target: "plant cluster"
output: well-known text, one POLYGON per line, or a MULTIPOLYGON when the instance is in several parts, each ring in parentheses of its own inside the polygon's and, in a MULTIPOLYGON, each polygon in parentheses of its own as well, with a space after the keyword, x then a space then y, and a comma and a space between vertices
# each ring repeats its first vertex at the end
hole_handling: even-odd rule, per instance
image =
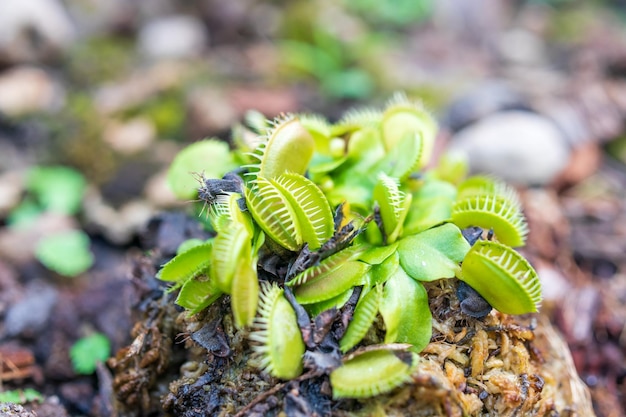
MULTIPOLYGON (((25 196, 19 205, 12 210, 7 219, 8 225, 13 228, 31 228, 39 218, 51 213, 63 216, 75 216, 79 212, 86 187, 86 179, 74 169, 62 166, 36 166, 27 173, 25 181, 25 196)), ((73 229, 65 231, 47 234, 38 241, 35 251, 35 256, 45 267, 62 275, 71 277, 79 275, 89 269, 94 261, 93 255, 90 250, 90 237, 81 230, 73 229)))
MULTIPOLYGON (((187 246, 160 270, 158 277, 179 290, 176 303, 195 314, 228 294, 236 327, 248 331, 263 370, 280 379, 294 379, 307 369, 329 375, 334 397, 362 398, 386 392, 408 381, 418 362, 418 354, 431 340, 432 318, 424 282, 456 278, 460 281, 457 292, 462 310, 471 317, 484 317, 494 308, 509 315, 536 312, 542 297, 538 277, 529 263, 513 248, 523 246, 528 229, 515 190, 490 176, 467 177, 464 162, 444 156, 435 167, 431 160, 438 126, 422 106, 398 94, 382 111, 371 110, 350 112, 334 125, 315 115, 287 115, 267 124, 256 122, 254 128, 265 135, 238 134, 235 138, 236 148, 222 167, 236 165, 241 168, 210 177, 199 175, 200 187, 193 191, 203 205, 216 237, 187 246)), ((169 178, 174 186, 184 170, 180 160, 174 160, 169 178)), ((213 140, 202 146, 219 147, 213 140)))

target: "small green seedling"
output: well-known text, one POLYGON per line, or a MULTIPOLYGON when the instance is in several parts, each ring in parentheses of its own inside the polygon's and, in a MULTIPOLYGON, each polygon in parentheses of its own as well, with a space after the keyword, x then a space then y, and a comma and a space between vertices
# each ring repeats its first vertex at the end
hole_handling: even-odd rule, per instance
POLYGON ((43 236, 37 245, 35 254, 37 259, 45 266, 49 269, 65 276, 72 277, 79 275, 89 269, 92 265, 94 261, 94 257, 89 247, 90 243, 89 237, 79 229, 43 236))
POLYGON ((19 205, 11 211, 8 217, 8 222, 11 227, 19 228, 31 226, 38 217, 46 212, 50 212, 67 215, 76 215, 80 208, 86 187, 86 180, 78 171, 64 166, 37 166, 27 172, 24 185, 26 193, 25 197, 19 205))
POLYGON ((111 348, 109 339, 103 334, 99 333, 95 333, 91 335, 80 339, 74 343, 69 352, 74 370, 77 374, 89 375, 95 372, 98 362, 104 362, 109 357, 111 348))
POLYGON ((55 166, 51 167, 35 167, 28 174, 26 184, 26 188, 35 198, 44 211, 49 211, 72 215, 76 214, 81 206, 86 184, 84 177, 78 172, 71 168, 60 166, 55 166))
MULTIPOLYGON (((25 186, 27 194, 22 203, 11 212, 8 219, 10 226, 16 228, 30 228, 39 217, 46 213, 55 213, 68 216, 76 215, 80 209, 86 187, 86 181, 80 173, 70 168, 61 166, 43 167, 32 168, 27 176, 25 186)), ((43 236, 37 243, 35 250, 35 256, 45 267, 62 275, 72 277, 79 275, 89 269, 95 260, 90 250, 90 239, 84 232, 77 230, 71 230, 43 236)))
POLYGON ((34 389, 30 388, 22 389, 24 390, 19 389, 0 392, 0 403, 5 403, 24 404, 36 401, 40 403, 44 401, 44 397, 41 393, 34 389))
MULTIPOLYGON (((467 299, 460 309, 471 319, 479 319, 494 308, 513 315, 537 311, 542 297, 538 277, 530 264, 511 247, 523 246, 528 229, 516 193, 497 179, 481 176, 462 178, 467 169, 457 157, 429 170, 437 125, 421 105, 397 95, 383 111, 369 110, 349 113, 334 126, 319 116, 295 115, 282 117, 271 123, 256 123, 259 129, 270 126, 239 169, 230 173, 217 172, 214 180, 203 178, 196 196, 205 204, 215 237, 178 254, 160 270, 158 277, 180 289, 176 302, 196 314, 222 296, 228 295, 236 327, 251 329, 250 335, 261 369, 280 379, 298 378, 305 365, 303 357, 314 355, 319 348, 311 334, 310 318, 334 308, 352 312, 352 319, 335 340, 344 362, 317 371, 328 374, 335 398, 364 398, 387 392, 410 380, 419 360, 419 353, 431 342, 432 320, 425 282, 457 278, 463 282, 459 297, 470 294, 479 300, 475 312, 467 299)), ((229 161, 245 157, 245 149, 235 149, 228 160, 223 149, 211 141, 219 156, 229 161)), ((180 156, 173 165, 171 176, 198 168, 185 166, 180 156)), ((195 198, 187 191, 184 198, 195 198)))

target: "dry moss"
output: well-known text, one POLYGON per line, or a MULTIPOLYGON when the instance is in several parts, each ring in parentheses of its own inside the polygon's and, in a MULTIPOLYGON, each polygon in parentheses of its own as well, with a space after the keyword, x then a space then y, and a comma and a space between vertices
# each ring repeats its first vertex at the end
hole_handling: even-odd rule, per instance
MULTIPOLYGON (((319 415, 350 416, 594 416, 589 395, 576 373, 567 347, 548 321, 537 315, 509 316, 494 310, 483 319, 474 319, 462 313, 455 293, 458 282, 454 280, 442 280, 426 284, 433 316, 433 335, 430 344, 420 353, 421 361, 410 383, 388 394, 364 400, 331 400, 331 390, 326 376, 307 373, 292 381, 280 381, 259 371, 245 332, 235 329, 227 297, 198 315, 189 317, 184 311, 171 318, 172 308, 162 312, 171 315, 167 322, 175 319, 177 331, 179 344, 184 343, 186 356, 176 375, 162 376, 159 380, 169 379, 169 393, 161 398, 165 415, 188 416, 204 415, 225 416, 319 415)), ((127 409, 124 415, 132 415, 132 404, 119 405, 127 409)), ((141 363, 141 353, 150 351, 144 349, 137 353, 136 363, 141 363)), ((369 333, 367 339, 378 338, 381 332, 369 333)), ((157 378, 151 378, 154 383, 151 389, 158 392, 157 378)), ((146 405, 141 408, 154 411, 155 407, 146 405)), ((143 415, 138 411, 133 415, 143 415)))

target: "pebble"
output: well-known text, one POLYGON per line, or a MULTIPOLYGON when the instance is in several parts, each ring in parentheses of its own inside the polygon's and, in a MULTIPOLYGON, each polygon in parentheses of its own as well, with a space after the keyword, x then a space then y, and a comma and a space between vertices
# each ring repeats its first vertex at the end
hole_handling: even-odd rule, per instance
POLYGON ((64 101, 64 92, 60 84, 53 79, 47 72, 39 68, 28 66, 19 66, 0 73, 0 112, 14 117, 36 112, 45 112, 54 110, 61 107, 64 101))
POLYGON ((534 113, 518 111, 507 111, 493 114, 457 132, 451 139, 451 150, 465 153, 469 158, 471 172, 491 173, 516 185, 544 185, 550 183, 567 165, 571 151, 561 132, 549 119, 534 113))
POLYGON ((156 137, 156 129, 153 123, 147 117, 136 117, 125 121, 120 121, 114 120, 107 124, 103 133, 103 140, 109 144, 113 149, 122 154, 127 155, 131 155, 147 149, 154 141, 156 137))
POLYGON ((208 35, 204 26, 200 20, 191 16, 175 15, 158 18, 147 23, 141 28, 138 36, 139 50, 149 58, 155 59, 170 58, 189 58, 196 57, 202 54, 208 41, 208 35))
POLYGON ((62 2, 58 0, 1 0, 0 5, 0 61, 5 61, 10 63, 25 62, 32 62, 53 57, 65 50, 72 44, 76 37, 76 30, 62 2))

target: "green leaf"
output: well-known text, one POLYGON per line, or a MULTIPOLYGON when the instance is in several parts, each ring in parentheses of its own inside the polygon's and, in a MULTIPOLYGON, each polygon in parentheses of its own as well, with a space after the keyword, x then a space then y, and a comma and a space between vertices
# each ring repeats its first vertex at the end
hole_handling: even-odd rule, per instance
POLYGON ((320 262, 308 268, 286 283, 286 285, 293 286, 298 286, 306 283, 310 281, 316 280, 324 274, 331 272, 340 267, 349 261, 356 259, 362 248, 360 245, 352 245, 324 259, 320 262))
POLYGON ((175 303, 184 308, 189 309, 191 314, 194 314, 199 312, 210 305, 220 297, 222 293, 213 283, 210 278, 205 275, 198 276, 195 276, 185 281, 180 290, 175 303))
POLYGON ((397 145, 390 149, 385 157, 377 166, 378 169, 390 176, 398 178, 402 180, 406 179, 410 174, 418 170, 423 150, 423 141, 420 135, 413 133, 407 133, 400 141, 397 145))
POLYGON ((245 227, 251 237, 254 233, 254 228, 250 214, 247 212, 243 212, 239 206, 239 201, 242 197, 242 195, 238 193, 230 193, 226 196, 220 196, 217 200, 211 207, 209 211, 209 218, 212 226, 218 234, 228 230, 235 225, 245 227))
POLYGON ((224 174, 235 169, 236 167, 227 143, 220 141, 211 139, 193 143, 182 150, 177 154, 169 168, 167 176, 168 185, 175 194, 177 198, 184 200, 192 199, 197 196, 197 189, 199 185, 198 179, 193 174, 201 174, 208 178, 222 178, 224 174))
POLYGON ((283 379, 294 379, 302 373, 303 366, 302 357, 305 351, 305 346, 294 309, 284 296, 283 291, 277 284, 270 284, 265 281, 261 291, 258 312, 258 316, 254 321, 250 339, 260 344, 252 348, 261 356, 262 367, 273 376, 283 379))
POLYGON ((297 251, 302 244, 302 236, 299 223, 294 209, 287 198, 278 187, 264 177, 259 177, 254 182, 254 188, 244 188, 247 206, 255 221, 258 225, 270 238, 283 247, 292 251, 297 251))
POLYGON ((73 367, 75 372, 79 374, 87 375, 91 374, 95 371, 97 363, 106 361, 110 354, 110 340, 103 334, 99 333, 95 333, 91 335, 80 339, 74 343, 69 352, 73 367))
POLYGON ((363 338, 373 323, 378 311, 382 292, 380 286, 378 286, 365 294, 359 301, 355 309, 353 317, 348 326, 345 333, 340 341, 340 347, 342 352, 346 352, 358 344, 363 338))
POLYGON ((541 285, 536 273, 530 264, 517 252, 508 246, 492 241, 479 241, 474 244, 463 262, 459 277, 473 288, 497 310, 507 314, 523 314, 537 311, 541 301, 541 285))
POLYGON ((392 243, 396 240, 402 229, 402 226, 408 213, 409 206, 411 202, 411 195, 400 191, 399 186, 399 180, 388 176, 383 173, 381 173, 373 190, 373 199, 378 204, 383 227, 387 238, 387 242, 392 243))
POLYGON ((322 84, 321 86, 325 93, 333 97, 355 99, 361 99, 369 96, 374 88, 374 82, 371 75, 364 70, 356 68, 357 69, 348 69, 341 71, 331 73, 322 79, 322 84))
POLYGON ((251 236, 245 226, 239 224, 233 223, 229 229, 224 230, 217 235, 214 240, 210 266, 211 276, 220 290, 227 293, 231 293, 232 282, 240 261, 242 257, 249 257, 251 253, 251 236))
MULTIPOLYGON (((27 388, 23 390, 19 389, 0 392, 0 404, 5 403, 24 404, 30 402, 36 401, 40 403, 44 401, 44 396, 36 390, 31 388, 27 388)), ((9 415, 14 415, 10 413, 9 415)))
POLYGON ((44 210, 49 211, 72 215, 79 211, 86 186, 86 182, 83 176, 75 170, 67 167, 57 166, 52 167, 35 167, 29 172, 26 186, 29 191, 34 194, 44 210))
POLYGON ((374 246, 370 247, 360 254, 357 259, 361 261, 365 262, 371 265, 377 265, 383 262, 396 251, 398 246, 397 242, 393 243, 394 244, 383 246, 374 246))
POLYGON ((420 281, 431 281, 443 278, 453 278, 460 268, 459 264, 464 258, 470 248, 469 244, 462 235, 460 229, 452 224, 448 223, 402 239, 399 243, 398 251, 400 256, 400 262, 405 271, 413 278, 420 281))
POLYGON ((427 292, 421 283, 410 278, 402 268, 398 268, 386 283, 384 287, 383 295, 379 308, 384 321, 386 330, 385 343, 392 343, 396 342, 413 344, 413 352, 420 352, 430 341, 432 330, 432 316, 429 308, 427 292))
POLYGON ((424 183, 414 194, 408 214, 404 224, 404 235, 415 234, 447 221, 451 218, 452 206, 456 197, 456 188, 450 183, 436 179, 428 178, 424 183))
POLYGON ((43 213, 43 209, 40 206, 30 199, 25 199, 15 208, 11 211, 7 219, 7 224, 14 228, 27 228, 32 225, 35 221, 43 213))
POLYGON ((391 256, 388 257, 385 261, 378 265, 374 265, 369 271, 369 275, 371 279, 370 285, 383 284, 396 272, 400 265, 399 256, 398 252, 394 252, 391 256))
POLYGON ((250 259, 250 256, 242 256, 239 261, 238 268, 233 278, 232 287, 231 302, 236 328, 242 328, 251 325, 256 313, 259 300, 259 294, 260 288, 256 268, 257 259, 250 259))
POLYGON ((363 278, 370 267, 369 265, 358 261, 348 261, 337 268, 320 274, 314 278, 300 285, 295 287, 294 292, 298 301, 302 304, 308 304, 320 302, 337 296, 343 293, 352 287, 362 284, 363 278))
POLYGON ((313 138, 309 132, 304 128, 297 118, 288 116, 287 118, 275 120, 275 127, 268 132, 269 137, 267 142, 255 151, 260 156, 260 163, 258 167, 258 177, 262 177, 271 179, 288 172, 299 174, 304 174, 313 155, 315 147, 315 143, 313 138))
POLYGON ((332 236, 334 231, 333 213, 325 196, 318 186, 303 176, 295 173, 285 173, 275 179, 271 180, 272 184, 278 188, 291 204, 298 221, 303 242, 308 243, 311 250, 316 250, 332 236))
POLYGON ((193 238, 192 239, 188 239, 182 242, 177 249, 177 254, 180 254, 189 250, 193 248, 201 245, 205 243, 205 241, 201 239, 193 238))
POLYGON ((90 244, 89 238, 84 232, 76 230, 72 230, 45 236, 38 243, 35 252, 36 257, 45 267, 62 275, 71 277, 76 276, 88 270, 92 265, 94 261, 94 257, 89 248, 90 244))
POLYGON ((304 306, 307 311, 311 317, 315 317, 324 311, 333 308, 342 308, 348 301, 352 295, 354 288, 351 288, 339 295, 328 300, 322 301, 317 303, 309 304, 304 306))
MULTIPOLYGON (((412 372, 417 366, 419 359, 418 355, 412 353, 408 362, 399 358, 396 352, 388 350, 375 350, 365 352, 347 361, 343 365, 331 372, 330 379, 333 390, 333 398, 359 398, 372 397, 389 391, 409 381, 412 372)), ((397 352, 402 354, 407 352, 397 352)))
POLYGON ((156 276, 160 280, 171 282, 177 282, 182 283, 204 272, 210 265, 213 241, 211 240, 200 245, 192 247, 188 250, 177 255, 163 266, 156 276))
POLYGON ((384 113, 381 123, 382 136, 387 150, 391 150, 408 134, 418 135, 422 141, 420 156, 413 169, 424 167, 428 163, 433 149, 437 131, 437 124, 431 115, 425 110, 421 104, 409 101, 407 97, 401 94, 397 94, 390 101, 387 108, 384 113))
POLYGON ((457 201, 452 208, 451 221, 462 229, 471 226, 478 226, 484 229, 493 229, 498 240, 507 245, 515 247, 524 245, 526 236, 528 232, 528 227, 520 206, 515 200, 499 194, 485 195, 469 196, 457 201))

